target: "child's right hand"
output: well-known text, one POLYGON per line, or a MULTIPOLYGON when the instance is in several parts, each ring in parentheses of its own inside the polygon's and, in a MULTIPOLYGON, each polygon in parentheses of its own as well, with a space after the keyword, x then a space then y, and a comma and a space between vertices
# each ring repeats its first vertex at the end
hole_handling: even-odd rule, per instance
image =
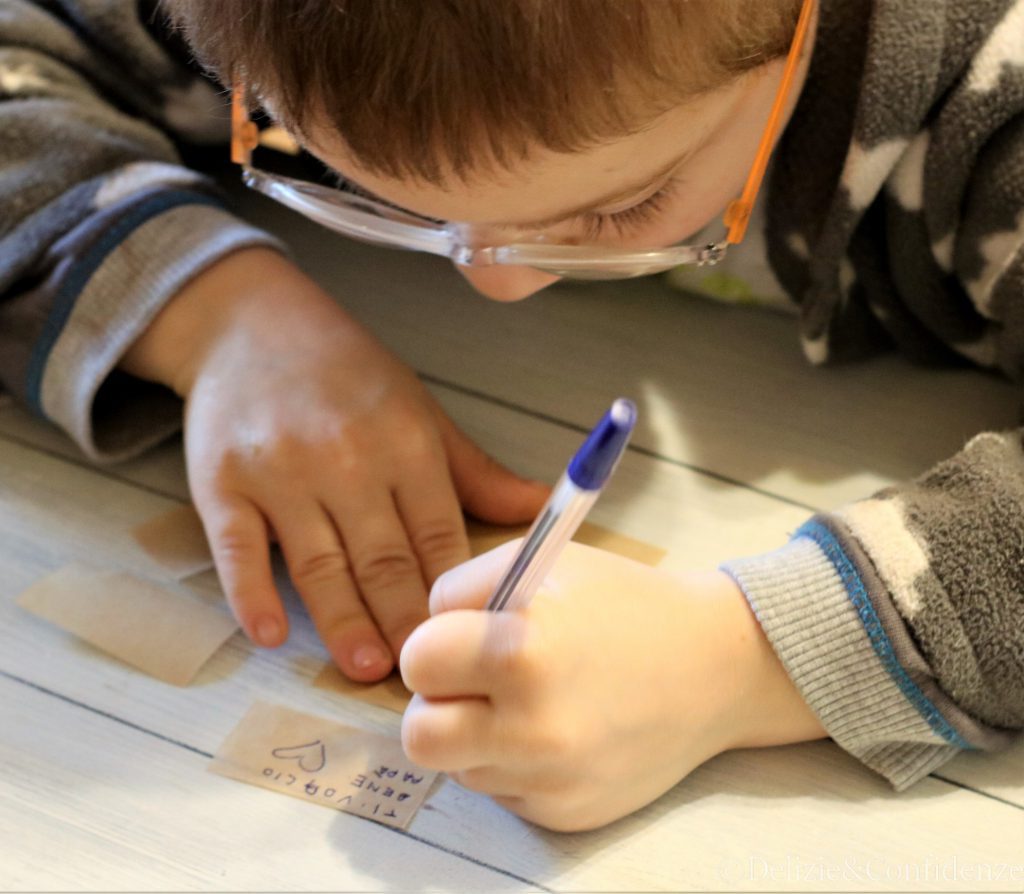
POLYGON ((514 554, 515 542, 478 557, 441 576, 431 592, 432 616, 408 640, 400 661, 405 684, 416 693, 402 721, 403 744, 410 759, 422 766, 446 772, 463 785, 483 793, 527 819, 556 830, 577 831, 606 824, 654 800, 708 758, 732 748, 774 745, 823 737, 825 731, 785 672, 737 584, 722 571, 672 575, 604 551, 569 543, 527 609, 494 613, 482 610, 514 554))
POLYGON ((376 680, 388 674, 408 634, 428 616, 426 593, 438 575, 470 557, 461 508, 487 520, 509 524, 531 519, 547 497, 545 486, 521 480, 489 458, 455 427, 414 375, 287 259, 268 249, 248 249, 229 256, 198 277, 175 298, 133 348, 122 365, 131 373, 166 383, 186 399, 186 453, 190 484, 229 603, 247 634, 260 645, 278 646, 287 636, 287 619, 272 579, 268 543, 271 533, 279 540, 293 580, 335 662, 351 679, 376 680))

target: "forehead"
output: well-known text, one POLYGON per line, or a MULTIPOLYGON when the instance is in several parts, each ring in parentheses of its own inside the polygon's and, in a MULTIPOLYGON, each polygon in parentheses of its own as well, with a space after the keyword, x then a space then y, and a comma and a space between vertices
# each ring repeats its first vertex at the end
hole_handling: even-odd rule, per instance
POLYGON ((329 133, 314 132, 306 146, 330 168, 387 201, 427 217, 481 224, 529 223, 548 219, 619 189, 654 178, 674 162, 707 142, 734 111, 743 86, 738 82, 717 92, 704 95, 662 114, 642 130, 578 153, 560 153, 540 149, 514 169, 482 173, 465 182, 453 179, 441 186, 413 181, 387 178, 364 169, 329 133))

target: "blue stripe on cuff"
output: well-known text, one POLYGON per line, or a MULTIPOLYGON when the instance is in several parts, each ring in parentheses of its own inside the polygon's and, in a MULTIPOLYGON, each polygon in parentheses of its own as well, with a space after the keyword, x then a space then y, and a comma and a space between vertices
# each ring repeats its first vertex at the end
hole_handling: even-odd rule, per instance
POLYGON ((932 730, 952 745, 963 750, 974 748, 956 732, 935 706, 909 676, 896 657, 894 649, 874 608, 856 568, 847 556, 835 536, 826 526, 811 520, 797 530, 792 539, 804 538, 811 539, 820 547, 836 569, 858 614, 876 654, 903 694, 918 711, 932 730))
POLYGON ((153 218, 174 208, 185 205, 207 205, 222 208, 221 203, 213 197, 202 193, 184 190, 171 190, 155 194, 126 211, 74 264, 56 294, 53 306, 35 343, 26 373, 26 398, 31 408, 40 416, 45 416, 41 399, 42 380, 49 357, 71 314, 78 296, 109 254, 123 242, 138 228, 153 218))

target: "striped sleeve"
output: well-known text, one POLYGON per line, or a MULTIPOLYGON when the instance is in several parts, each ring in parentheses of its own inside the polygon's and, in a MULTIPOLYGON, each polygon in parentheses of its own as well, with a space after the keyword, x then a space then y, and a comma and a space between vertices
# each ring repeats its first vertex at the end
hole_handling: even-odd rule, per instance
POLYGON ((156 315, 186 282, 226 254, 247 246, 275 243, 269 236, 229 214, 209 180, 180 165, 175 139, 212 141, 223 138, 225 116, 213 89, 164 53, 140 21, 137 5, 129 0, 91 0, 74 4, 74 14, 25 0, 13 0, 0 6, 0 247, 0 385, 19 400, 69 433, 89 457, 111 461, 135 453, 168 435, 180 425, 181 405, 168 390, 116 371, 119 360, 156 315))
POLYGON ((807 522, 784 548, 767 555, 729 562, 724 568, 741 586, 771 643, 798 688, 836 743, 902 790, 965 749, 995 750, 1009 745, 1024 726, 1024 494, 1024 457, 1020 431, 977 436, 958 454, 917 479, 807 522))

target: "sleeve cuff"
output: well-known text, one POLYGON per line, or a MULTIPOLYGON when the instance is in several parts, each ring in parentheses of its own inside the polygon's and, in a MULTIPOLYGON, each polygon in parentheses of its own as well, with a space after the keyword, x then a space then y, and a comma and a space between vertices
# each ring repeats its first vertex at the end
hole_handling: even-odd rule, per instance
POLYGON ((904 669, 855 568, 824 526, 811 521, 786 546, 770 554, 728 562, 722 567, 743 590, 765 633, 797 688, 833 739, 846 751, 889 780, 897 790, 905 789, 971 745, 943 717, 926 692, 904 669))
POLYGON ((272 236, 243 222, 199 194, 182 197, 175 203, 164 198, 124 237, 103 254, 79 262, 90 267, 78 277, 85 284, 70 298, 40 367, 36 400, 39 411, 66 431, 93 461, 113 463, 141 452, 176 432, 181 427, 181 402, 169 389, 128 376, 115 369, 123 356, 167 302, 194 276, 221 258, 241 248, 262 245, 282 248, 272 236))

